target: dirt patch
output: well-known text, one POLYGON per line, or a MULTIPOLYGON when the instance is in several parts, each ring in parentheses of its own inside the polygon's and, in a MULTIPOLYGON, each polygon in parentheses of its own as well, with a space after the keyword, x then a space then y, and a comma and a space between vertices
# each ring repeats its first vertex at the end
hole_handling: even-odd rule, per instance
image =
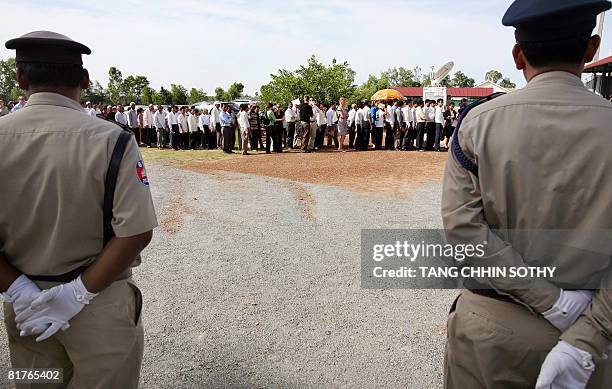
POLYGON ((349 190, 367 193, 380 193, 402 198, 408 197, 418 188, 427 183, 441 180, 447 153, 383 151, 353 152, 334 152, 307 153, 287 152, 280 154, 260 154, 213 161, 193 161, 185 164, 184 168, 197 172, 208 173, 227 171, 288 179, 301 182, 336 186, 349 190))
MULTIPOLYGON (((163 216, 160 222, 160 226, 163 231, 169 235, 173 235, 179 232, 183 226, 183 220, 186 215, 192 213, 192 209, 181 196, 177 195, 171 197, 170 201, 163 207, 163 216)), ((181 194, 184 191, 180 190, 181 194)))
POLYGON ((316 221, 316 215, 314 209, 316 205, 316 199, 309 190, 302 185, 291 181, 289 181, 283 185, 293 196, 300 210, 302 218, 306 220, 312 221, 316 221))

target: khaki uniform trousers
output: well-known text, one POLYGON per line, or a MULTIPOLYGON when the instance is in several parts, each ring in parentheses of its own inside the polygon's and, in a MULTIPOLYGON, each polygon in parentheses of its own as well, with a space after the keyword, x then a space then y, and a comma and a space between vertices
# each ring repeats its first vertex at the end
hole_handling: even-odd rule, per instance
MULTIPOLYGON (((30 385, 30 384, 17 385, 17 388, 92 388, 107 389, 116 388, 129 389, 138 387, 144 344, 142 324, 140 318, 142 299, 140 292, 131 280, 115 281, 70 321, 70 328, 57 334, 43 342, 37 343, 34 336, 20 337, 14 321, 15 316, 11 305, 4 303, 5 323, 8 335, 11 363, 13 368, 63 368, 63 384, 30 385)), ((56 285, 58 283, 36 282, 42 290, 56 285)))
MULTIPOLYGON (((451 310, 448 321, 445 363, 445 389, 472 389, 489 388, 493 389, 534 388, 543 362, 549 352, 559 341, 560 332, 543 318, 532 314, 524 306, 477 295, 469 291, 463 291, 451 310)), ((589 389, 597 389, 612 388, 612 358, 599 363, 587 387, 589 389)))
POLYGON ((301 122, 302 146, 304 150, 313 150, 315 146, 315 142, 317 126, 315 122, 301 122))

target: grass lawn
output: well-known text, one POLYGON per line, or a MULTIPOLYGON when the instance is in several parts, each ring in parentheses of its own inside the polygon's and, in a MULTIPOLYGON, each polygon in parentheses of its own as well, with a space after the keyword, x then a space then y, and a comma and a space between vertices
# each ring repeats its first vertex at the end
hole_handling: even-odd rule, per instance
POLYGON ((159 150, 157 149, 141 149, 141 152, 145 161, 167 161, 174 165, 181 166, 196 161, 213 161, 222 159, 235 157, 241 154, 225 154, 220 150, 181 150, 177 151, 170 149, 159 150))

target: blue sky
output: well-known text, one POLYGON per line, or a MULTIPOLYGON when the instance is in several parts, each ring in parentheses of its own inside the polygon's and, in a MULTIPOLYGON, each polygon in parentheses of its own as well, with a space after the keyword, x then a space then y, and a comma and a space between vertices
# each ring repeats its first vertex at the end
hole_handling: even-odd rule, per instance
MULTIPOLYGON (((461 70, 480 83, 488 70, 497 69, 520 85, 524 84, 522 74, 514 69, 510 52, 513 44, 513 29, 501 26, 501 19, 511 0, 442 0, 435 2, 404 0, 311 0, 307 1, 235 0, 216 1, 206 0, 169 1, 165 0, 107 2, 58 0, 54 1, 13 1, 3 6, 3 20, 0 26, 1 36, 7 39, 35 30, 54 30, 90 46, 93 54, 85 57, 85 64, 93 78, 106 85, 108 67, 117 66, 125 75, 136 74, 147 76, 155 88, 172 83, 180 83, 187 87, 199 87, 212 94, 216 86, 226 87, 234 81, 244 82, 247 92, 254 93, 280 68, 295 69, 313 54, 328 63, 333 57, 349 63, 357 73, 357 83, 390 67, 420 67, 426 72, 451 60, 455 62, 455 70, 461 70)), ((609 16, 603 39, 602 57, 612 54, 612 23, 609 16)), ((2 47, 0 51, 0 60, 15 54, 2 47)))

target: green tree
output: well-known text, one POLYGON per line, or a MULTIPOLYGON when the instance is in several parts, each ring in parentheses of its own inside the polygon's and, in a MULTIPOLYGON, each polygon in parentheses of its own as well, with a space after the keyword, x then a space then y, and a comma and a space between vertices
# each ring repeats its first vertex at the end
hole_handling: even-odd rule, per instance
POLYGON ((508 77, 502 79, 499 85, 503 87, 504 88, 516 88, 516 84, 512 82, 511 81, 508 77))
POLYGON ((470 78, 460 71, 457 71, 454 76, 452 83, 457 87, 463 88, 464 87, 474 87, 476 81, 472 78, 470 78))
POLYGON ((264 102, 287 102, 297 98, 301 99, 306 88, 302 85, 304 80, 299 79, 297 75, 291 71, 282 69, 275 75, 271 75, 271 82, 262 86, 260 90, 261 100, 264 102))
POLYGON ((149 86, 149 80, 144 76, 134 76, 130 75, 124 79, 122 84, 121 89, 126 100, 126 103, 130 102, 134 102, 138 104, 142 104, 142 97, 144 88, 149 86))
POLYGON ((162 86, 159 91, 160 92, 155 92, 153 95, 153 102, 156 104, 172 104, 172 96, 170 92, 162 86))
POLYGON ((276 74, 271 74, 271 82, 261 87, 261 101, 266 102, 274 102, 285 103, 305 95, 310 95, 317 101, 327 103, 336 102, 342 97, 349 98, 354 95, 355 89, 354 83, 355 73, 346 62, 339 63, 335 58, 329 66, 320 63, 314 55, 308 59, 306 64, 293 71, 282 69, 276 74))
POLYGON ((147 105, 151 104, 155 104, 155 98, 156 92, 154 89, 147 85, 142 90, 141 100, 141 104, 145 104, 147 105))
POLYGON ((113 66, 108 69, 108 85, 106 89, 108 94, 109 98, 113 104, 125 104, 125 97, 123 93, 123 75, 120 70, 113 66))
POLYGON ((170 87, 170 93, 172 101, 172 104, 179 105, 186 105, 188 96, 186 88, 184 86, 177 84, 171 84, 170 87))
POLYGON ((188 98, 188 104, 192 104, 204 101, 208 99, 208 97, 205 92, 201 89, 195 88, 191 88, 188 98))
POLYGON ((93 103, 100 104, 105 104, 109 102, 109 99, 106 91, 98 81, 90 81, 89 87, 82 92, 82 97, 81 97, 83 101, 89 101, 93 103))
POLYGON ((234 100, 240 98, 244 89, 244 85, 241 83, 234 83, 229 86, 227 93, 228 100, 234 100))
POLYGON ((226 101, 226 94, 225 90, 221 87, 217 87, 215 90, 215 99, 218 101, 226 101))
POLYGON ((418 87, 422 85, 421 72, 420 68, 417 67, 411 70, 400 67, 398 68, 391 68, 384 72, 381 72, 379 77, 373 75, 369 75, 368 80, 356 88, 351 100, 358 101, 369 100, 373 94, 380 90, 395 87, 418 87))
POLYGON ((446 87, 453 87, 454 85, 450 77, 450 75, 447 75, 445 78, 440 81, 440 85, 446 87))
POLYGON ((16 84, 16 63, 15 58, 8 58, 8 59, 0 61, 0 97, 6 102, 10 100, 14 100, 22 93, 16 84))
POLYGON ((491 70, 485 74, 485 80, 492 81, 490 82, 496 83, 503 78, 503 77, 502 73, 496 70, 491 70))
POLYGON ((405 87, 411 87, 420 86, 420 82, 415 79, 415 75, 413 71, 402 67, 389 69, 382 74, 388 78, 390 86, 405 87))
POLYGON ((383 89, 387 89, 391 87, 391 85, 387 74, 381 73, 380 77, 373 75, 369 75, 368 80, 356 88, 351 101, 359 101, 368 100, 378 91, 383 89))
POLYGON ((109 78, 107 89, 108 96, 113 104, 125 104, 125 97, 123 94, 123 77, 121 71, 115 67, 110 67, 108 72, 109 78))

